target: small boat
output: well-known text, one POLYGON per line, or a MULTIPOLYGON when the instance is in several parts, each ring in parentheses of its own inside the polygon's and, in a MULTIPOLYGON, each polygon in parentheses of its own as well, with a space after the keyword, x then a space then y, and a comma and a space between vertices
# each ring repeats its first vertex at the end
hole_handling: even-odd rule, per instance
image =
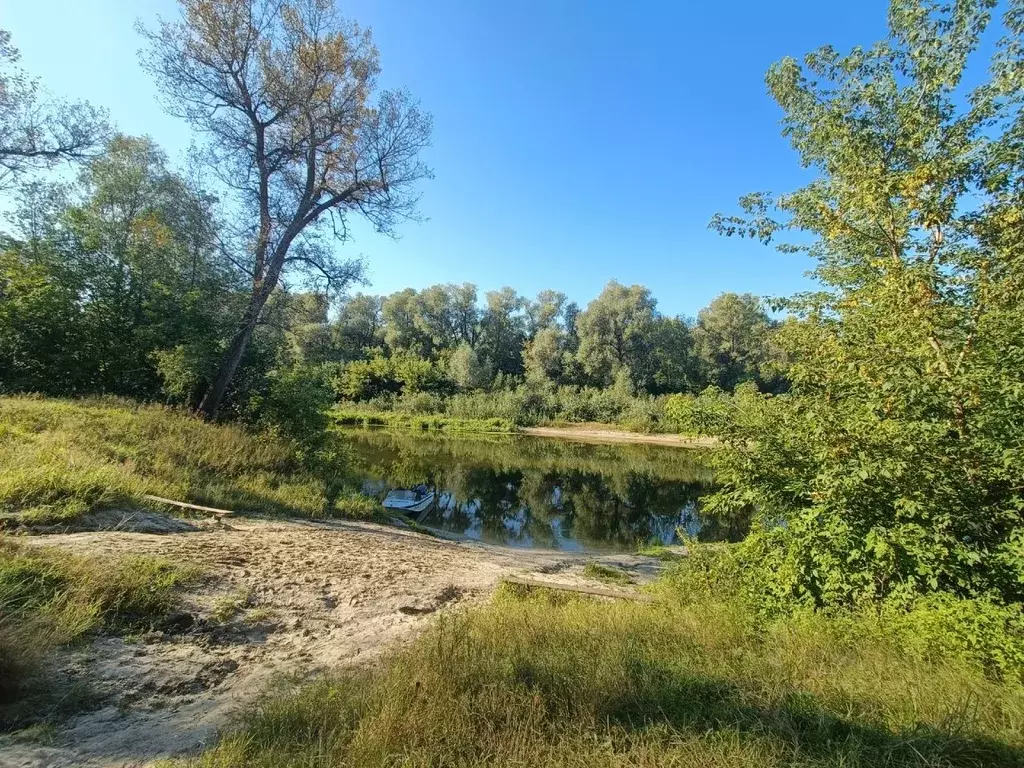
POLYGON ((396 489, 389 492, 383 500, 383 507, 390 509, 400 511, 407 514, 424 512, 433 505, 436 498, 436 493, 423 486, 412 489, 396 489))

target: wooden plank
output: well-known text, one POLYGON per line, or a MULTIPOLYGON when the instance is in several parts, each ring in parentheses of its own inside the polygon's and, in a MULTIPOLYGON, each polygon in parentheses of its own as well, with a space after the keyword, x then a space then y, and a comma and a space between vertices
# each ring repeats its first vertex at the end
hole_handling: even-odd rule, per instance
POLYGON ((182 508, 206 512, 219 516, 232 516, 235 514, 233 511, 207 507, 178 501, 150 495, 142 495, 145 500, 176 506, 182 508))
POLYGON ((627 592, 596 587, 574 585, 538 580, 520 576, 511 575, 504 578, 504 582, 535 588, 541 588, 579 593, 589 595, 646 602, 655 602, 649 595, 633 592, 627 592))

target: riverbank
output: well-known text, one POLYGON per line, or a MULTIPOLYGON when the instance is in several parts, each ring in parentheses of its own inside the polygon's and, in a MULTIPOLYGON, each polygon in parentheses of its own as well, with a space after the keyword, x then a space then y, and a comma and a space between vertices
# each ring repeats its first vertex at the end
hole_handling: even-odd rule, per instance
MULTIPOLYGON (((467 599, 460 610, 438 609, 415 639, 383 651, 374 665, 337 669, 301 687, 266 690, 237 723, 190 765, 208 768, 275 768, 282 765, 367 766, 415 765, 574 766, 684 766, 778 768, 798 765, 806 768, 887 766, 965 768, 1024 765, 1024 690, 1016 678, 1000 679, 938 647, 926 656, 870 611, 832 616, 808 614, 769 621, 734 598, 709 593, 682 574, 683 565, 652 587, 649 602, 605 599, 504 585, 490 600, 467 599)), ((563 580, 543 565, 537 577, 563 580)))
POLYGON ((295 445, 274 435, 246 430, 237 424, 211 424, 183 411, 114 398, 56 399, 23 396, 0 398, 0 530, 52 526, 77 527, 83 517, 98 511, 148 508, 160 510, 147 496, 160 497, 249 514, 374 519, 381 516, 379 504, 356 493, 328 493, 328 481, 298 455, 295 445))
POLYGON ((661 445, 673 447, 704 448, 712 448, 718 446, 718 440, 708 437, 697 437, 675 434, 633 432, 618 429, 611 425, 593 424, 582 424, 578 425, 568 425, 524 427, 519 430, 521 434, 543 437, 606 444, 618 444, 623 443, 661 445))
POLYGON ((589 579, 583 568, 594 559, 562 552, 508 549, 448 541, 370 523, 337 521, 231 519, 230 523, 196 521, 164 528, 178 532, 157 535, 127 531, 101 531, 18 538, 22 545, 114 564, 127 557, 152 557, 186 566, 204 575, 198 587, 188 590, 172 625, 129 638, 99 634, 76 646, 63 648, 48 663, 48 677, 74 680, 91 688, 84 712, 0 740, 0 764, 32 767, 137 765, 161 758, 193 754, 212 744, 219 729, 227 727, 239 709, 253 705, 279 678, 304 679, 345 669, 371 669, 428 626, 430 616, 485 602, 503 577, 514 574, 536 580, 601 587, 610 571, 631 582, 645 582, 662 565, 656 558, 624 555, 596 559, 601 565, 589 579))
POLYGON ((606 444, 626 443, 660 445, 675 447, 712 448, 718 444, 714 438, 689 436, 673 433, 655 432, 649 433, 632 431, 614 424, 587 422, 574 423, 558 422, 523 427, 505 419, 468 419, 436 414, 411 414, 392 411, 368 410, 338 407, 332 410, 332 417, 337 425, 370 428, 387 428, 403 430, 471 434, 520 434, 606 444))

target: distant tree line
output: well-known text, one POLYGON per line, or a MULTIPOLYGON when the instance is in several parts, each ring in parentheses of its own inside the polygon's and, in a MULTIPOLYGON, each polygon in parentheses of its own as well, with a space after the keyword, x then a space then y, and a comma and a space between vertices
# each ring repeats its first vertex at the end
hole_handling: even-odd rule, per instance
MULTIPOLYGON (((73 184, 29 181, 19 187, 11 230, 0 250, 0 388, 5 391, 35 391, 58 395, 106 393, 198 406, 211 384, 249 298, 248 281, 222 242, 226 235, 211 198, 169 169, 165 155, 148 139, 115 135, 87 161, 73 184)), ((601 388, 616 386, 631 393, 694 392, 711 384, 730 391, 739 382, 754 381, 767 390, 781 385, 772 342, 776 324, 751 295, 722 294, 692 321, 660 314, 649 289, 612 282, 583 309, 551 289, 530 300, 508 287, 480 295, 475 285, 439 285, 382 296, 360 294, 335 299, 328 291, 293 290, 283 281, 270 296, 225 397, 228 410, 239 414, 264 399, 273 377, 299 367, 315 378, 326 375, 339 397, 360 401, 390 394, 508 389, 524 383, 601 388)))
POLYGON ((649 289, 639 285, 625 286, 613 280, 583 309, 556 290, 543 290, 532 300, 507 287, 485 293, 481 302, 475 284, 437 285, 418 291, 410 288, 387 296, 358 294, 342 303, 336 320, 322 329, 328 336, 309 340, 307 358, 348 363, 342 375, 342 393, 357 401, 388 393, 399 394, 406 390, 453 389, 463 391, 506 387, 518 383, 604 388, 615 386, 633 393, 659 394, 696 391, 711 385, 730 390, 738 383, 754 381, 764 388, 781 387, 779 359, 773 354, 771 340, 776 324, 752 295, 723 294, 701 311, 695 321, 661 314, 649 289))

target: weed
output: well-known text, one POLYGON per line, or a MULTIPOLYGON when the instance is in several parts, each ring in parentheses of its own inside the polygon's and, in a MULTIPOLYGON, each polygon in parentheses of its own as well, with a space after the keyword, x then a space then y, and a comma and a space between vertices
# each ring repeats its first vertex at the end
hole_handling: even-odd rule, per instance
POLYGON ((588 562, 583 568, 583 576, 612 584, 625 586, 635 584, 634 579, 627 573, 621 569, 596 562, 588 562))

